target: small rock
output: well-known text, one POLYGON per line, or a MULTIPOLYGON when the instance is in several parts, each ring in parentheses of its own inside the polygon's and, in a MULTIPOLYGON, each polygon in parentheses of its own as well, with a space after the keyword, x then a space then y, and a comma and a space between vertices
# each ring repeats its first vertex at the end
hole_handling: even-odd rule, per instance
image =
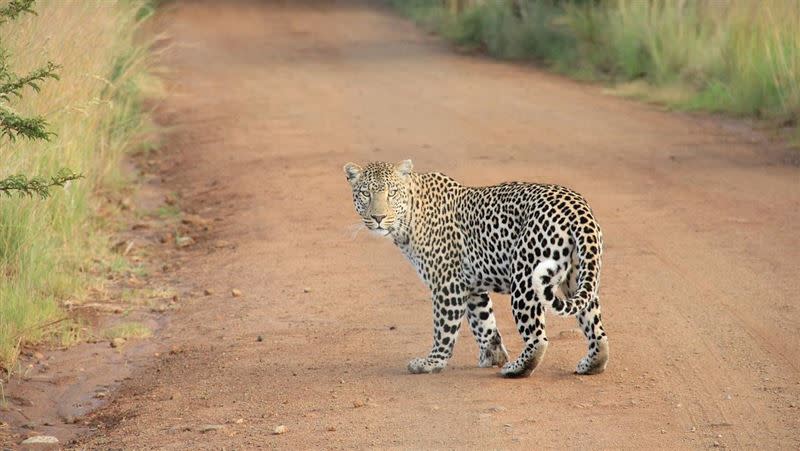
POLYGON ((729 394, 726 394, 725 399, 727 400, 731 400, 732 398, 733 397, 729 394))
POLYGON ((182 220, 182 224, 197 226, 207 226, 210 222, 209 220, 194 214, 185 214, 182 220))
POLYGON ((228 241, 224 240, 218 240, 216 242, 215 240, 214 246, 217 248, 221 248, 228 247, 232 244, 228 241))
POLYGON ((274 436, 275 435, 279 435, 283 434, 287 432, 287 427, 284 425, 280 425, 276 427, 275 427, 273 431, 274 436))
POLYGON ((257 342, 263 342, 263 337, 264 336, 258 335, 256 339, 257 342))
POLYGON ((206 288, 203 292, 205 296, 209 296, 214 294, 214 291, 212 289, 206 288))
POLYGON ((199 429, 200 432, 203 433, 214 431, 216 431, 224 429, 225 427, 224 425, 214 424, 208 424, 206 425, 202 425, 199 429))
POLYGON ((665 429, 661 429, 660 432, 662 434, 666 434, 666 430, 665 429))
POLYGON ((116 348, 120 347, 125 344, 126 340, 125 338, 118 337, 111 340, 110 345, 112 348, 116 348))
POLYGON ((239 418, 234 421, 235 424, 242 424, 244 423, 244 419, 243 418, 239 418))
POLYGON ((326 429, 326 431, 331 432, 333 432, 337 430, 335 426, 327 426, 326 429))
POLYGON ((33 430, 39 425, 35 422, 31 421, 32 422, 29 422, 22 424, 22 428, 33 430))
POLYGON ((235 289, 235 288, 231 290, 231 293, 233 297, 240 297, 242 296, 242 292, 238 289, 235 289))
POLYGON ((40 352, 35 352, 32 356, 38 360, 42 360, 46 357, 40 352))
POLYGON ((720 447, 720 443, 718 441, 714 441, 713 443, 713 447, 720 447))
POLYGON ((94 394, 94 397, 98 399, 103 399, 107 397, 108 396, 107 392, 102 392, 102 391, 94 394))
POLYGON ((310 293, 312 291, 310 287, 305 287, 304 289, 303 287, 303 292, 306 293, 310 293))
POLYGON ((75 417, 71 415, 65 416, 63 420, 65 424, 75 424, 76 422, 77 421, 75 417))
POLYGON ((508 410, 503 406, 493 406, 489 408, 486 410, 493 412, 502 412, 508 410))
POLYGON ((394 331, 392 330, 396 330, 396 326, 391 326, 390 325, 389 330, 394 331))
POLYGON ((195 240, 192 237, 188 236, 181 236, 176 239, 176 245, 180 248, 184 248, 192 245, 195 244, 195 240))
POLYGON ((360 408, 365 406, 365 402, 361 400, 354 400, 353 403, 354 408, 360 408))
POLYGON ((33 444, 55 444, 59 443, 59 440, 53 436, 40 435, 36 436, 30 437, 20 443, 24 445, 33 444))

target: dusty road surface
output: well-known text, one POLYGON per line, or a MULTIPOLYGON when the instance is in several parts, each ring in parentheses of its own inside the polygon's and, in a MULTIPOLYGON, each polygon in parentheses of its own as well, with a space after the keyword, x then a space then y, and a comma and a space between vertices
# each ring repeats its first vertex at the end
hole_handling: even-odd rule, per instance
MULTIPOLYGON (((184 210, 215 219, 211 234, 186 251, 179 274, 183 281, 215 292, 192 300, 173 317, 162 344, 173 348, 127 381, 112 403, 92 419, 99 432, 79 444, 87 448, 247 449, 251 448, 368 447, 395 448, 670 447, 795 448, 800 446, 800 276, 800 170, 786 163, 788 151, 775 149, 740 125, 670 113, 603 94, 601 88, 579 84, 527 67, 460 55, 383 7, 357 2, 174 2, 159 20, 174 45, 165 62, 171 73, 162 119, 172 127, 163 179, 180 194, 184 210), (471 186, 521 180, 566 184, 585 194, 604 228, 607 242, 601 296, 613 356, 604 375, 580 377, 572 373, 586 346, 572 319, 548 319, 551 344, 543 365, 527 380, 504 380, 492 369, 477 369, 477 346, 465 328, 448 369, 436 375, 407 375, 406 361, 427 352, 431 338, 431 312, 426 290, 393 244, 357 230, 350 192, 340 168, 346 161, 413 159, 419 171, 442 171, 471 186), (271 434, 278 425, 286 425, 285 434, 271 434), (203 425, 223 426, 202 433, 203 425)), ((512 356, 521 349, 506 296, 495 296, 500 325, 512 356)))

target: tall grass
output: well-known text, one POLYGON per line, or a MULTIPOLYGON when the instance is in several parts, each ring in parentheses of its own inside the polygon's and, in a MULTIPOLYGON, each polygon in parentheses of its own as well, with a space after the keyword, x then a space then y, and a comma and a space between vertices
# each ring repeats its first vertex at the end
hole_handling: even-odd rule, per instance
POLYGON ((80 296, 91 279, 88 274, 93 262, 106 257, 107 241, 98 214, 107 193, 119 188, 125 181, 120 169, 122 156, 135 145, 145 122, 141 112, 142 88, 146 75, 146 49, 134 39, 142 12, 148 10, 145 0, 130 0, 78 2, 55 0, 36 2, 37 16, 27 15, 0 27, 0 44, 11 54, 10 61, 15 72, 24 73, 50 60, 62 65, 59 73, 61 80, 44 82, 40 93, 27 92, 14 106, 21 113, 44 114, 56 136, 49 142, 20 140, 2 141, 0 175, 18 173, 49 175, 66 166, 87 176, 70 184, 47 200, 11 198, 0 198, 0 367, 11 369, 21 343, 41 341, 53 330, 43 326, 60 318, 59 300, 80 296))
POLYGON ((800 115, 800 0, 772 0, 760 2, 741 0, 674 0, 670 1, 622 0, 595 1, 587 0, 521 0, 521 14, 513 14, 510 1, 500 0, 475 1, 457 18, 447 13, 438 1, 410 0, 393 0, 394 4, 429 28, 439 32, 461 46, 485 49, 490 54, 504 58, 537 60, 557 70, 583 79, 608 80, 620 85, 619 92, 662 102, 679 108, 696 109, 775 119, 785 124, 796 124, 800 115))

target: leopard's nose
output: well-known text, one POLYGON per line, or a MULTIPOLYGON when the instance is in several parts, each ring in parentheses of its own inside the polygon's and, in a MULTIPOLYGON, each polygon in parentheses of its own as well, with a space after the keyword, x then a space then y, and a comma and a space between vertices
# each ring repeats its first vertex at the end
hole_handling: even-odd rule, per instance
POLYGON ((381 221, 387 216, 385 215, 372 215, 372 218, 375 220, 376 224, 380 225, 381 221))

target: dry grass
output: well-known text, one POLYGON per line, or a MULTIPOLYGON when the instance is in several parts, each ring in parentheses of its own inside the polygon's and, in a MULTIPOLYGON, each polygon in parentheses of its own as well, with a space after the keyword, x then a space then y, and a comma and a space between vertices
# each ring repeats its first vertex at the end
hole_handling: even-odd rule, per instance
POLYGON ((466 11, 457 17, 448 14, 438 2, 422 0, 393 0, 401 9, 429 28, 436 30, 460 45, 484 49, 495 56, 538 60, 555 69, 578 78, 611 81, 620 86, 619 93, 682 108, 714 111, 772 119, 781 124, 797 124, 800 115, 800 0, 773 0, 758 2, 731 0, 680 0, 668 1, 622 0, 595 1, 581 0, 522 0, 522 17, 516 17, 506 1, 473 1, 466 11))
POLYGON ((57 136, 48 143, 21 140, 11 143, 4 141, 0 150, 3 160, 0 175, 19 173, 49 175, 66 166, 87 176, 70 184, 47 200, 10 198, 0 198, 0 367, 11 368, 21 343, 41 341, 54 333, 53 328, 40 327, 61 316, 58 300, 79 296, 93 279, 89 274, 93 265, 107 257, 107 240, 97 214, 105 202, 102 193, 110 193, 124 185, 120 162, 123 155, 141 142, 141 133, 147 123, 141 112, 142 89, 147 75, 147 50, 133 39, 146 1, 133 0, 80 2, 51 0, 36 2, 37 16, 27 15, 0 27, 0 42, 11 54, 10 62, 15 73, 24 73, 51 60, 64 67, 58 72, 62 80, 45 82, 40 93, 27 92, 13 107, 23 113, 44 114, 57 136))

